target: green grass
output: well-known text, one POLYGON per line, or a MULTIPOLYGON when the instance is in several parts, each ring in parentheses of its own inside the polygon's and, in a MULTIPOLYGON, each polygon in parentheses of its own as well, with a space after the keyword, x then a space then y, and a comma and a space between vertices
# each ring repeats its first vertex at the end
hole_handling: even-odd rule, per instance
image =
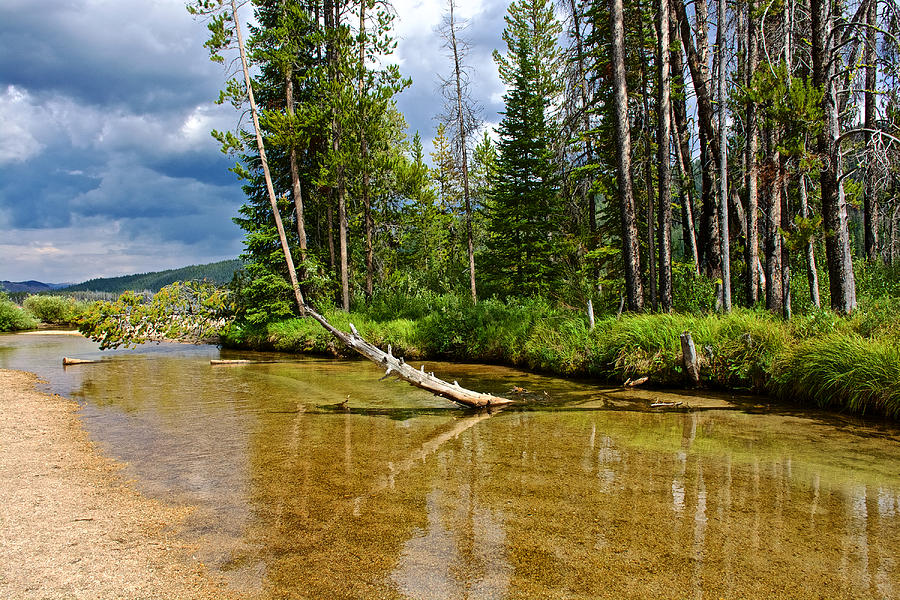
POLYGON ((900 417, 900 346, 897 339, 867 339, 853 332, 848 334, 839 333, 808 339, 787 348, 777 358, 773 367, 773 388, 779 397, 794 402, 814 404, 822 407, 843 409, 856 414, 885 414, 894 418, 900 417))
MULTIPOLYGON (((378 301, 348 314, 337 310, 326 311, 326 317, 336 326, 346 331, 351 321, 365 338, 383 348, 391 345, 395 355, 413 359, 439 359, 504 364, 547 373, 617 382, 648 376, 648 386, 677 387, 684 383, 680 341, 681 332, 690 331, 701 358, 701 382, 707 388, 748 391, 774 396, 788 402, 826 407, 850 412, 900 417, 900 325, 896 316, 900 311, 900 301, 891 298, 868 302, 849 319, 824 310, 812 310, 787 322, 765 310, 737 309, 727 315, 694 313, 609 316, 598 320, 594 330, 589 330, 586 317, 578 311, 556 307, 540 299, 502 301, 490 299, 474 305, 464 297, 435 296, 424 299, 378 301)), ((226 340, 228 344, 285 351, 347 356, 353 355, 311 319, 291 319, 256 329, 234 327, 226 340)))

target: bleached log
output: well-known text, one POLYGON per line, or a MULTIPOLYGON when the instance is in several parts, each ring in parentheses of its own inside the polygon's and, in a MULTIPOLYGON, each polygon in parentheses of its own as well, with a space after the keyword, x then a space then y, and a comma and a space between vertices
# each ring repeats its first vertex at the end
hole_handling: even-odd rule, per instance
POLYGON ((313 318, 336 338, 366 358, 386 369, 386 375, 392 370, 401 379, 415 386, 467 407, 480 408, 510 404, 509 399, 466 389, 449 383, 433 375, 424 371, 424 364, 420 371, 405 363, 404 358, 396 358, 371 344, 361 337, 351 324, 352 335, 334 327, 321 315, 307 305, 306 309, 307 315, 313 318))
POLYGON ((67 357, 63 357, 62 364, 65 366, 81 364, 93 364, 101 362, 100 360, 94 360, 71 358, 67 357))
POLYGON ((210 359, 210 365, 236 365, 255 364, 259 364, 274 361, 258 361, 254 360, 234 359, 210 359))

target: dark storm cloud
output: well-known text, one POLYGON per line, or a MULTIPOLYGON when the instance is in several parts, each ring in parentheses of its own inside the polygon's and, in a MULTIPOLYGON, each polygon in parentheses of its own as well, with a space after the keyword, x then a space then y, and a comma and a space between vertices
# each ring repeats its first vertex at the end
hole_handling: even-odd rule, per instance
MULTIPOLYGON (((181 0, 0 0, 0 279, 66 281, 167 268, 233 257, 240 251, 241 232, 231 221, 243 199, 240 184, 229 170, 234 160, 222 155, 208 131, 233 129, 238 117, 231 108, 213 105, 224 78, 221 66, 210 62, 203 44, 208 33, 205 26, 188 15, 181 0)), ((397 99, 412 131, 420 131, 428 152, 443 103, 438 87, 440 74, 450 73, 450 61, 435 30, 447 5, 443 0, 398 0, 398 62, 414 84, 397 99)), ((459 14, 472 17, 463 36, 471 42, 472 95, 482 107, 484 120, 496 124, 502 90, 490 52, 499 46, 507 0, 464 0, 458 3, 459 14)))
POLYGON ((70 97, 81 103, 106 106, 119 105, 134 111, 156 111, 208 102, 219 83, 216 68, 210 68, 202 43, 206 28, 192 20, 180 2, 146 2, 130 1, 101 3, 78 0, 66 2, 5 0, 0 11, 0 81, 27 89, 33 94, 48 93, 70 97))
POLYGON ((232 257, 240 251, 240 232, 231 220, 242 200, 240 185, 228 169, 234 162, 221 154, 208 130, 233 128, 236 116, 230 108, 212 104, 223 79, 222 67, 209 62, 205 48, 206 28, 187 14, 182 0, 149 1, 141 0, 3 0, 0 9, 0 279, 80 280, 99 275, 117 275, 135 270, 146 271, 232 257), (60 256, 71 257, 69 272, 60 256))

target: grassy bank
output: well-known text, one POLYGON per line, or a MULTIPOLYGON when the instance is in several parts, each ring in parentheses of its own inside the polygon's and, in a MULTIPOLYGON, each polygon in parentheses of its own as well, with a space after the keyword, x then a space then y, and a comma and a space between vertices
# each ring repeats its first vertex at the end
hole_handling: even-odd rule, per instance
MULTIPOLYGON (((365 338, 382 347, 392 345, 395 354, 412 359, 442 359, 505 364, 549 373, 622 382, 628 378, 649 377, 648 385, 679 386, 685 381, 681 362, 680 333, 690 330, 701 357, 702 385, 717 389, 744 390, 773 396, 791 403, 820 406, 861 414, 881 414, 900 418, 900 326, 895 316, 900 310, 900 301, 893 299, 870 303, 850 318, 841 318, 828 311, 813 311, 787 322, 765 311, 740 309, 726 315, 648 314, 603 318, 590 331, 585 316, 576 311, 557 308, 539 300, 519 302, 482 301, 476 306, 458 297, 439 296, 397 306, 383 301, 357 312, 325 311, 329 321, 347 331, 351 321, 365 338)), ((351 355, 312 319, 293 319, 254 329, 233 328, 226 341, 228 345, 293 352, 351 355)))

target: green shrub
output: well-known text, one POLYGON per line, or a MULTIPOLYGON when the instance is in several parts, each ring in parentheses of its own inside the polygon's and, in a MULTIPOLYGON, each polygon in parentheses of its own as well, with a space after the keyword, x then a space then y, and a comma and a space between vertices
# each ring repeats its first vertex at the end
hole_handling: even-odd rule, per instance
POLYGON ((77 301, 73 298, 59 296, 33 295, 26 298, 23 304, 25 309, 42 322, 57 325, 74 325, 87 309, 90 303, 77 301))
POLYGON ((4 292, 0 292, 0 332, 32 329, 37 326, 37 321, 23 309, 11 301, 4 292))

